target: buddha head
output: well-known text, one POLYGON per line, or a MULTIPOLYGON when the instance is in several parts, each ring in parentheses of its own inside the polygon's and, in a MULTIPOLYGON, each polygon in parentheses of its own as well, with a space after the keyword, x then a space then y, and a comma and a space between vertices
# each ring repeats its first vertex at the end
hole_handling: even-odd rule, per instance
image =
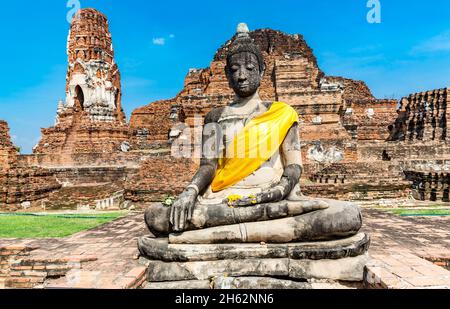
POLYGON ((263 56, 259 48, 250 36, 248 28, 246 24, 242 23, 238 25, 237 33, 237 37, 231 45, 227 54, 226 65, 225 69, 228 81, 230 86, 239 97, 244 98, 249 97, 256 93, 259 89, 265 68, 263 56))

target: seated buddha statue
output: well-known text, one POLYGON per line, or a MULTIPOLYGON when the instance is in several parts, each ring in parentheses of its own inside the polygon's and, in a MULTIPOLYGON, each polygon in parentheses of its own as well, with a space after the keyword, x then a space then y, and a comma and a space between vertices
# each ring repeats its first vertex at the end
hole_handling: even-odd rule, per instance
POLYGON ((168 207, 161 204, 154 204, 145 212, 145 221, 150 231, 157 237, 169 237, 169 243, 203 244, 220 243, 281 243, 335 239, 355 235, 361 227, 362 220, 359 208, 351 203, 332 200, 309 198, 301 195, 299 184, 302 168, 299 129, 299 116, 291 106, 282 102, 267 102, 260 99, 259 90, 265 67, 263 55, 250 36, 246 24, 240 24, 235 39, 228 47, 225 70, 230 87, 235 91, 235 99, 227 106, 214 109, 206 116, 202 137, 203 150, 199 169, 190 183, 172 206, 168 207))

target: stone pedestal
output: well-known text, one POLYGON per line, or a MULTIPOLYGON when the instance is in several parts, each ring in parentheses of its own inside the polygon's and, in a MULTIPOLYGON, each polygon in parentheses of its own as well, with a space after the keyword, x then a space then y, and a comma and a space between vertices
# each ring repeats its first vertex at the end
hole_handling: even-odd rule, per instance
POLYGON ((367 253, 370 242, 370 238, 367 234, 361 233, 348 238, 331 241, 279 244, 223 244, 187 245, 169 244, 168 239, 159 239, 143 237, 138 240, 142 263, 148 267, 148 281, 147 288, 211 288, 215 289, 228 288, 282 288, 305 289, 312 288, 311 281, 323 279, 329 280, 359 282, 363 279, 364 267, 368 259, 367 253))

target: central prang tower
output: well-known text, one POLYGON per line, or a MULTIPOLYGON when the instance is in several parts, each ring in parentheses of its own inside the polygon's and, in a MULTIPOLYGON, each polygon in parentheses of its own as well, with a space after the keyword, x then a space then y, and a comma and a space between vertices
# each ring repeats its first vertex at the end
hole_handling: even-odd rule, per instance
POLYGON ((68 63, 66 94, 66 103, 68 107, 74 107, 79 110, 85 110, 92 120, 97 121, 119 121, 123 122, 125 119, 121 105, 121 92, 120 73, 117 65, 114 60, 114 52, 111 35, 108 28, 108 20, 104 15, 93 9, 86 9, 80 11, 72 21, 67 43, 68 63))
POLYGON ((121 151, 121 146, 128 138, 128 127, 121 103, 122 92, 119 69, 114 59, 114 50, 107 18, 103 14, 92 8, 80 10, 74 17, 71 24, 67 43, 68 65, 66 84, 66 100, 58 102, 56 121, 53 127, 42 130, 42 137, 38 145, 34 148, 34 153, 41 154, 108 153, 121 151))

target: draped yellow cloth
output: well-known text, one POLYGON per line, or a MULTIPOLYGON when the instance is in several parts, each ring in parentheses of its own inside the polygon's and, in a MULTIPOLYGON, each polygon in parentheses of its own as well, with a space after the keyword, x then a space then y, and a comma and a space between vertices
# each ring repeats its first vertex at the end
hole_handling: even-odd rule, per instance
POLYGON ((227 146, 225 156, 219 159, 218 169, 212 184, 212 192, 218 192, 228 188, 238 183, 250 175, 257 170, 267 161, 273 156, 280 147, 293 124, 299 121, 298 113, 292 107, 285 103, 281 102, 274 102, 268 111, 253 119, 236 135, 231 143, 227 146))

